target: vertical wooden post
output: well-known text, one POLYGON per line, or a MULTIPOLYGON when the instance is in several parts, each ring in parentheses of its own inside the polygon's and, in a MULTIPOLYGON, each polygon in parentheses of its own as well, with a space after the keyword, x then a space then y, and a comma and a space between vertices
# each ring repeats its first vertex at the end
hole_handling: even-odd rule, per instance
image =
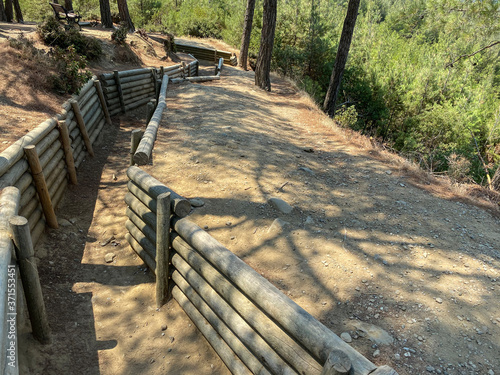
POLYGON ((185 73, 186 68, 186 64, 183 60, 181 63, 182 69, 182 78, 185 78, 186 76, 186 71, 185 73))
POLYGON ((102 88, 100 81, 96 79, 93 80, 101 105, 102 109, 106 119, 106 124, 111 125, 112 124, 109 112, 102 88))
POLYGON ((156 108, 156 101, 155 99, 151 99, 147 104, 146 111, 146 124, 150 124, 149 123, 153 115, 156 108))
POLYGON ((171 205, 170 198, 170 192, 160 194, 157 198, 157 209, 156 248, 156 303, 158 308, 162 306, 170 297, 168 278, 169 277, 170 247, 170 217, 171 213, 170 209, 171 205))
POLYGON ((79 105, 77 101, 73 99, 74 100, 70 100, 71 105, 77 121, 76 121, 78 125, 85 145, 90 156, 94 157, 94 153, 91 141, 90 140, 85 124, 83 117, 80 110, 79 105))
POLYGON ((130 166, 134 165, 135 164, 133 158, 139 144, 144 133, 141 129, 136 129, 131 132, 131 138, 130 159, 130 166))
POLYGON ((158 97, 160 89, 160 87, 158 83, 159 80, 157 76, 156 71, 154 68, 151 68, 151 73, 154 85, 155 91, 155 97, 158 97))
POLYGON ((46 182, 39 159, 38 154, 34 145, 24 147, 24 149, 35 185, 38 195, 45 217, 47 224, 52 228, 57 229, 58 227, 57 219, 54 210, 46 183, 46 182))
POLYGON ((162 66, 160 66, 160 77, 158 78, 163 79, 164 73, 164 67, 162 66))
POLYGON ((161 90, 162 80, 157 80, 157 85, 159 88, 158 92, 156 96, 156 100, 158 103, 159 99, 159 98, 161 90))
POLYGON ((13 216, 9 220, 14 241, 17 259, 30 319, 34 337, 42 344, 46 344, 50 342, 50 330, 40 282, 36 264, 34 257, 34 251, 28 221, 27 219, 21 216, 13 216))
POLYGON ((120 80, 119 73, 116 69, 113 73, 114 73, 114 79, 116 83, 119 96, 120 104, 122 113, 125 113, 125 105, 123 95, 123 93, 120 80))
POLYGON ((65 120, 60 120, 58 123, 59 127, 61 143, 62 143, 69 177, 71 184, 76 185, 78 184, 76 171, 73 154, 71 147, 71 141, 69 136, 69 132, 65 120))

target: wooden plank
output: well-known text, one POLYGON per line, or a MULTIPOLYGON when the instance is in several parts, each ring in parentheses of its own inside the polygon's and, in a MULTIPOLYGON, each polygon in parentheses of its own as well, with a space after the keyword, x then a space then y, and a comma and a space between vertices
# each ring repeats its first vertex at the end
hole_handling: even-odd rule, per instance
POLYGON ((35 146, 28 146, 24 148, 28 162, 30 166, 31 171, 37 192, 44 214, 46 220, 48 225, 52 228, 57 229, 58 227, 57 219, 54 210, 50 197, 46 182, 37 152, 36 151, 35 146))
MULTIPOLYGON (((310 375, 319 375, 321 371, 322 367, 318 362, 291 337, 285 333, 282 329, 252 302, 217 270, 201 256, 179 236, 175 232, 172 236, 172 245, 177 252, 190 266, 195 271, 226 301, 267 343, 280 357, 287 361, 298 373, 306 373, 310 375)), ((182 265, 175 259, 173 259, 174 265, 181 271, 182 265)), ((203 291, 204 299, 207 292, 203 291)))
MULTIPOLYGON (((203 315, 206 309, 200 311, 201 303, 199 307, 195 302, 197 295, 201 295, 206 303, 217 316, 223 322, 228 326, 248 349, 267 366, 271 373, 286 375, 296 375, 297 373, 277 355, 275 351, 265 342, 263 338, 256 333, 241 316, 236 313, 230 305, 226 302, 178 255, 176 253, 172 260, 176 270, 173 275, 173 279, 175 283, 186 295, 192 288, 196 293, 190 293, 189 298, 203 315)), ((244 362, 246 361, 240 357, 244 362)))
POLYGON ((45 344, 50 343, 50 330, 41 287, 40 281, 34 256, 34 250, 27 219, 20 216, 12 216, 9 221, 13 235, 17 259, 19 266, 20 274, 32 329, 33 335, 40 343, 45 344))
POLYGON ((196 309, 180 290, 179 288, 174 287, 172 295, 187 314, 203 335, 214 349, 233 375, 251 375, 251 373, 220 336, 206 320, 196 309))
POLYGON ((198 251, 213 265, 239 288, 257 305, 283 327, 283 329, 309 351, 319 363, 325 363, 332 349, 337 349, 343 351, 348 355, 352 363, 353 375, 365 375, 376 369, 375 365, 356 351, 302 308, 282 293, 273 285, 212 237, 195 224, 186 219, 173 218, 173 227, 182 237, 186 242, 198 251))
POLYGON ((171 211, 170 192, 160 194, 157 198, 157 223, 156 232, 157 236, 156 247, 156 289, 156 305, 158 309, 167 302, 169 298, 169 279, 170 237, 170 223, 171 211))
MULTIPOLYGON (((132 166, 127 169, 127 176, 133 181, 152 198, 155 199, 161 194, 167 192, 171 192, 171 210, 179 217, 184 217, 188 215, 191 210, 191 205, 188 200, 167 187, 162 183, 139 168, 140 167, 132 166)), ((156 223, 152 227, 156 227, 156 223)))

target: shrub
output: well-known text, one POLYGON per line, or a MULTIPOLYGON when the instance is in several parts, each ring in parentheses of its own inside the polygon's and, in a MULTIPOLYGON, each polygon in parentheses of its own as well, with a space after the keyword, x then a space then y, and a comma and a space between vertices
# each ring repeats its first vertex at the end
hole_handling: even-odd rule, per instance
POLYGON ((111 39, 118 44, 121 45, 125 44, 126 38, 127 38, 128 28, 126 24, 125 23, 121 23, 119 28, 114 30, 111 36, 111 39))
POLYGON ((93 75, 86 68, 86 61, 84 57, 77 54, 74 47, 70 46, 65 50, 59 47, 55 47, 53 53, 53 57, 56 63, 58 70, 58 74, 50 77, 54 90, 61 93, 74 93, 78 91, 80 87, 90 79, 93 75))
POLYGON ((82 35, 77 29, 73 28, 66 30, 54 16, 49 17, 37 27, 37 32, 46 45, 66 49, 71 46, 73 46, 77 54, 84 56, 87 60, 97 60, 102 54, 102 47, 100 43, 97 39, 82 35))

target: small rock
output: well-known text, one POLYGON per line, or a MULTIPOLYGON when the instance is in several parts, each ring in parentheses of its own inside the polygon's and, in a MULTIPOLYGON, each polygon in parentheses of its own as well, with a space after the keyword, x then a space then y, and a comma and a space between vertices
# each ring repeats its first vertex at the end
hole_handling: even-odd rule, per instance
POLYGON ((350 343, 352 342, 352 338, 350 334, 347 332, 343 332, 340 336, 342 340, 346 342, 346 343, 350 343))
POLYGON ((168 326, 165 324, 161 326, 161 330, 163 331, 167 330, 168 326))
POLYGON ((400 360, 401 358, 400 354, 396 353, 394 356, 395 360, 400 360))
POLYGON ((104 247, 105 246, 107 245, 114 240, 116 239, 114 238, 116 237, 112 236, 110 237, 104 241, 103 241, 99 244, 104 247))
POLYGON ((288 225, 289 223, 278 218, 276 219, 275 219, 269 228, 267 232, 270 233, 280 233, 283 231, 284 227, 288 225))
POLYGON ((373 357, 375 358, 380 356, 380 350, 378 349, 373 352, 373 357))
POLYGON ((440 304, 444 303, 443 302, 443 300, 442 299, 438 297, 438 298, 435 299, 436 302, 440 304))
POLYGON ((387 175, 391 175, 392 173, 392 171, 388 170, 385 172, 387 175))
POLYGON ((113 261, 116 255, 113 253, 107 253, 104 258, 105 262, 108 263, 114 262, 113 261))
POLYGON ((308 225, 314 224, 314 220, 311 216, 307 216, 306 221, 305 219, 305 224, 308 225))
POLYGON ((231 236, 230 239, 231 240, 235 240, 236 237, 235 236, 231 236))
POLYGON ((72 226, 71 222, 67 220, 62 218, 58 218, 57 221, 59 225, 59 226, 64 227, 72 226))
POLYGON ((434 367, 429 365, 429 366, 426 367, 426 371, 430 372, 434 372, 435 370, 435 368, 434 367))
POLYGON ((228 223, 227 221, 225 225, 227 226, 231 226, 232 224, 232 222, 228 221, 228 223))
POLYGON ((491 369, 488 370, 488 375, 495 375, 494 371, 491 369))
POLYGON ((279 211, 283 213, 288 214, 292 212, 293 208, 293 207, 283 200, 279 198, 273 197, 271 197, 268 201, 269 205, 270 204, 279 211))
POLYGON ((202 199, 198 198, 191 198, 193 199, 189 199, 190 204, 194 207, 200 207, 204 206, 205 202, 202 199))
POLYGON ((314 170, 313 172, 310 168, 304 167, 300 167, 297 169, 305 172, 311 175, 315 175, 314 170))

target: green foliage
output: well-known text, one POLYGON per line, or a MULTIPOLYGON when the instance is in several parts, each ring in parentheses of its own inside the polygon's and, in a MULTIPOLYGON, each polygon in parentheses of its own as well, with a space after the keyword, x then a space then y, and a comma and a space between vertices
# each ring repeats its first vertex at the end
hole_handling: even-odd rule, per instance
POLYGON ((82 34, 75 28, 71 28, 67 30, 64 27, 54 16, 51 16, 37 26, 37 31, 40 37, 44 42, 46 44, 53 47, 59 47, 62 49, 73 47, 78 54, 83 56, 89 60, 97 60, 102 54, 102 47, 98 39, 87 37, 82 34))
POLYGON ((89 80, 92 76, 91 72, 86 70, 86 61, 84 57, 79 55, 73 46, 68 47, 66 50, 56 46, 53 51, 53 57, 56 62, 58 74, 52 75, 51 77, 51 81, 55 90, 61 93, 74 93, 78 91, 81 86, 89 80))
POLYGON ((125 43, 128 32, 128 26, 124 23, 122 23, 118 29, 116 29, 112 32, 111 39, 116 43, 120 45, 126 44, 125 43))

